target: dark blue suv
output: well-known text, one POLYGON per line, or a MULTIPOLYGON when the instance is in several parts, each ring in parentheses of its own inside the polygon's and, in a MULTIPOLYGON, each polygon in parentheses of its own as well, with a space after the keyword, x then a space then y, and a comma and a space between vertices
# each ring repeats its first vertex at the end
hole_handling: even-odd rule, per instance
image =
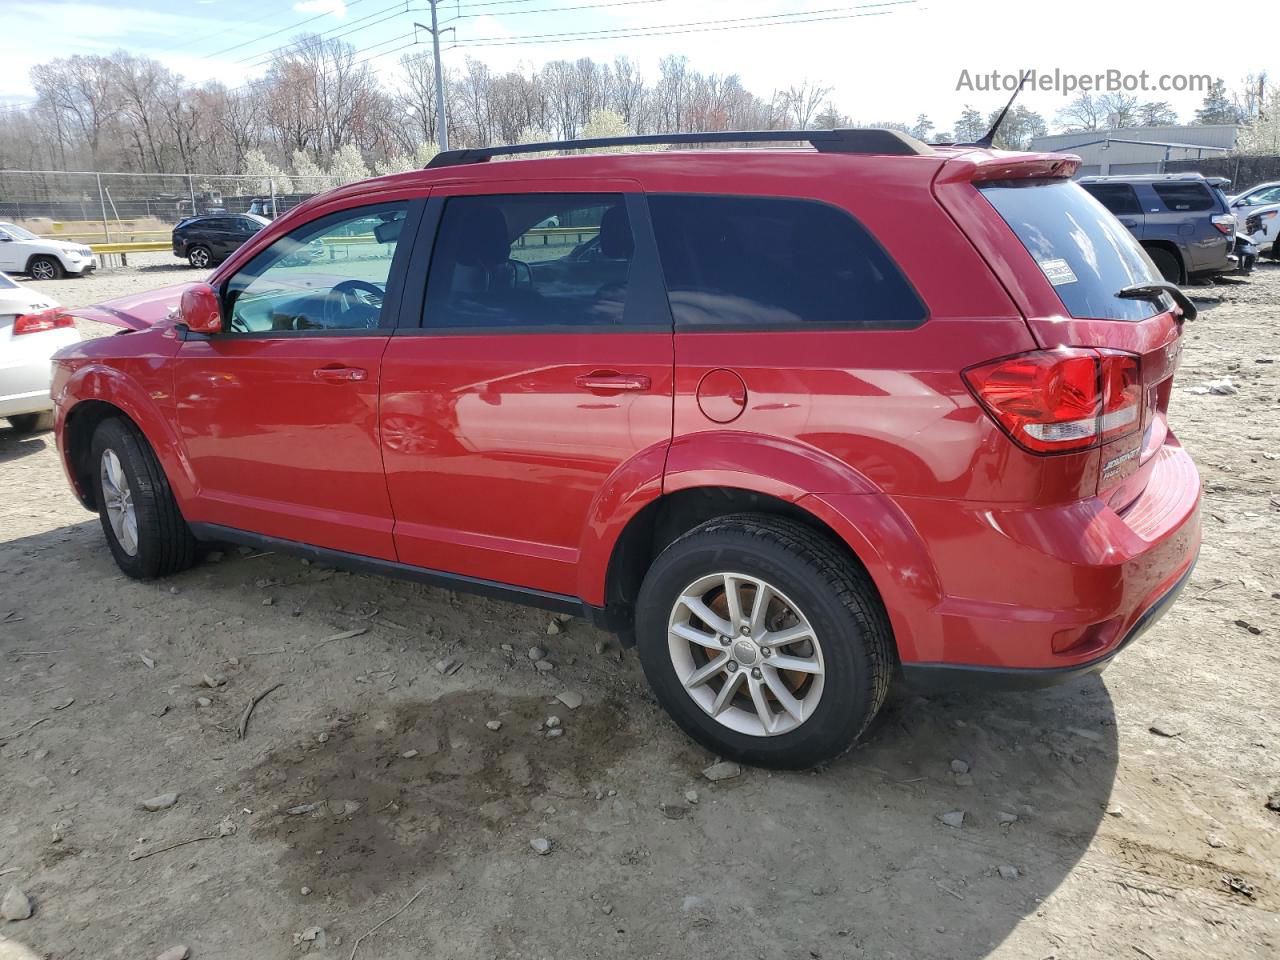
POLYGON ((1220 188, 1230 181, 1220 178, 1207 178, 1197 173, 1182 174, 1084 177, 1078 183, 1121 221, 1140 242, 1164 277, 1171 282, 1183 283, 1193 278, 1226 273, 1236 269, 1232 255, 1236 221, 1220 188))

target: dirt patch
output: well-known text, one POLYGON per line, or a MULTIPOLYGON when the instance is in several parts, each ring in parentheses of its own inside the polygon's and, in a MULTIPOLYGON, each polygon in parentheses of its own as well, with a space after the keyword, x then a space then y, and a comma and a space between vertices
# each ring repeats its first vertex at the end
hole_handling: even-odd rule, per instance
POLYGON ((372 713, 335 715, 315 739, 270 754, 237 785, 237 804, 261 812, 252 827, 253 838, 281 843, 294 895, 304 886, 341 901, 357 902, 392 889, 406 876, 448 870, 452 859, 479 856, 521 829, 520 843, 528 843, 528 826, 559 803, 604 793, 601 776, 639 742, 625 724, 626 712, 613 702, 570 710, 552 698, 459 692, 432 701, 400 703, 372 713))

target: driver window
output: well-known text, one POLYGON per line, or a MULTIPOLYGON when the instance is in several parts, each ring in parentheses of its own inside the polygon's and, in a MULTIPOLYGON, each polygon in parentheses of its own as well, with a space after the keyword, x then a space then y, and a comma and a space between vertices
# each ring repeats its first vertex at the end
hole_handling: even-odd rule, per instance
POLYGON ((407 206, 400 203, 343 211, 306 224, 275 241, 228 281, 226 292, 228 333, 237 334, 288 331, 311 331, 379 328, 384 297, 407 206))

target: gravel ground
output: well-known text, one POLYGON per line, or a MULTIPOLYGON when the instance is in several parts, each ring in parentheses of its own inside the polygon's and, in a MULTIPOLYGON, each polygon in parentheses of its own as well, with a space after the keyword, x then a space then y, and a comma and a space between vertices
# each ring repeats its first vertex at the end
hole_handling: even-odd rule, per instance
MULTIPOLYGON (((1197 290, 1206 307, 1190 331, 1170 420, 1201 466, 1205 484, 1205 543, 1194 579, 1170 615, 1103 675, 1050 691, 1004 696, 894 696, 860 748, 820 772, 780 775, 752 769, 713 783, 701 772, 716 760, 690 744, 651 703, 635 658, 584 623, 402 582, 354 576, 271 554, 228 553, 162 583, 133 583, 117 573, 96 523, 67 492, 49 434, 25 439, 0 430, 0 893, 14 886, 28 897, 35 915, 0 925, 0 956, 147 959, 182 943, 194 958, 344 958, 890 958, 1272 958, 1280 954, 1280 814, 1265 805, 1280 789, 1280 615, 1280 366, 1280 267, 1265 264, 1250 281, 1197 290), (1238 392, 1220 396, 1187 389, 1227 375, 1238 392), (249 702, 265 691, 242 738, 236 732, 249 702), (553 669, 536 670, 529 649, 542 646, 553 669), (555 699, 562 692, 582 696, 576 710, 555 699)), ((196 276, 159 254, 128 269, 46 285, 71 306, 196 276)))

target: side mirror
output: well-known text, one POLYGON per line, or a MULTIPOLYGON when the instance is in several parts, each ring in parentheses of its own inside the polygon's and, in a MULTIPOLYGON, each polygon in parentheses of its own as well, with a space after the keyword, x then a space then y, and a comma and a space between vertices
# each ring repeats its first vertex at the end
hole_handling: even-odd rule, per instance
POLYGON ((179 320, 186 325, 191 332, 203 334, 216 334, 222 331, 221 307, 216 290, 208 284, 201 283, 190 286, 182 293, 179 310, 179 320))

